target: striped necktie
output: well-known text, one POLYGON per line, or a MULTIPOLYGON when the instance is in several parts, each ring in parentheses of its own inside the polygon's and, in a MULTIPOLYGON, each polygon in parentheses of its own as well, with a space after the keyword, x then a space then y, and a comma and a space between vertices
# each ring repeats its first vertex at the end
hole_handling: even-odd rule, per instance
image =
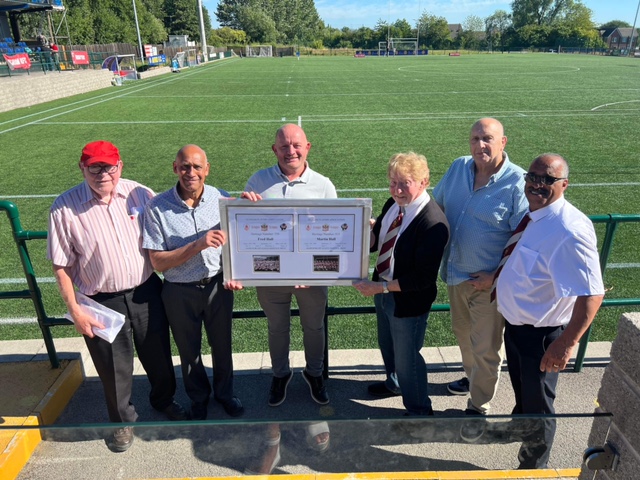
POLYGON ((500 263, 494 275, 490 297, 491 302, 494 302, 496 298, 496 286, 498 277, 504 265, 515 248, 516 245, 523 233, 531 218, 527 213, 519 223, 509 239, 503 251, 500 263))
POLYGON ((391 280, 389 277, 391 262, 391 258, 398 234, 400 230, 404 213, 403 208, 400 208, 400 213, 393 221, 390 226, 388 231, 385 236, 377 261, 376 268, 379 274, 379 276, 387 280, 391 280))

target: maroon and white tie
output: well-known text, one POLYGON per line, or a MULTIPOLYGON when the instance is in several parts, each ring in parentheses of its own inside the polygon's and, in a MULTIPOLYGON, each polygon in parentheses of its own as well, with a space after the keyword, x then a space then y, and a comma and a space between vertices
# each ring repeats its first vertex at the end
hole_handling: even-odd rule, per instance
POLYGON ((503 251, 500 263, 494 275, 490 297, 491 302, 494 302, 496 298, 496 286, 498 277, 504 265, 515 248, 516 245, 523 233, 531 218, 527 213, 519 223, 509 239, 503 251))
POLYGON ((390 280, 389 275, 390 272, 391 258, 396 241, 402 222, 403 215, 404 213, 402 208, 400 208, 400 214, 393 220, 385 237, 377 259, 376 268, 380 277, 390 280))

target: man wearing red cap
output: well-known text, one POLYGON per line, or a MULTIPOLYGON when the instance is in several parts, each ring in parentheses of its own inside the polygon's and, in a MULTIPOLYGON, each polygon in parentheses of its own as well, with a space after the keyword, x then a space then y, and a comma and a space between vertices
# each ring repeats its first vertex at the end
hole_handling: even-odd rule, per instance
MULTIPOLYGON (((145 204, 155 195, 151 190, 138 183, 120 178, 123 166, 118 149, 108 141, 95 141, 84 146, 79 164, 85 181, 60 195, 54 202, 50 212, 47 256, 52 262, 59 290, 77 330, 83 335, 97 371, 102 381, 110 421, 116 423, 134 423, 138 416, 130 399, 132 390, 134 346, 151 384, 150 403, 157 410, 162 412, 171 420, 187 420, 186 412, 174 399, 176 383, 171 356, 168 322, 160 296, 162 285, 160 278, 155 274, 147 253, 141 247, 141 229, 145 204), (74 291, 74 285, 80 293, 125 316, 125 324, 111 343, 95 335, 96 330, 103 329, 104 325, 81 309, 74 291)), ((121 452, 127 450, 134 440, 132 427, 117 428, 106 443, 112 451, 121 452)))

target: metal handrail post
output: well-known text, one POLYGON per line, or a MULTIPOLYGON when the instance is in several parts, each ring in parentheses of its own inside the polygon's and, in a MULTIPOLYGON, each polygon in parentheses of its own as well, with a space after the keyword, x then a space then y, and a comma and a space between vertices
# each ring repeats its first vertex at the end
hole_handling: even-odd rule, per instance
MULTIPOLYGON (((609 256, 611 252, 613 244, 613 240, 618 226, 618 221, 614 219, 612 215, 602 215, 600 216, 593 216, 589 218, 595 223, 606 223, 605 235, 600 253, 600 265, 603 278, 604 280, 604 275, 609 256)), ((590 325, 580 340, 574 368, 574 372, 580 372, 582 369, 590 336, 591 328, 590 325)))

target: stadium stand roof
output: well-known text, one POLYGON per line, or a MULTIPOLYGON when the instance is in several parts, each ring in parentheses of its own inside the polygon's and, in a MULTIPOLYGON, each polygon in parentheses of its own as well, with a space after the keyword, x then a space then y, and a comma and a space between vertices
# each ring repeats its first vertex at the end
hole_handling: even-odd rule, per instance
POLYGON ((65 10, 62 0, 32 0, 28 1, 20 0, 0 0, 0 12, 14 12, 18 11, 23 12, 32 12, 52 10, 65 10))

